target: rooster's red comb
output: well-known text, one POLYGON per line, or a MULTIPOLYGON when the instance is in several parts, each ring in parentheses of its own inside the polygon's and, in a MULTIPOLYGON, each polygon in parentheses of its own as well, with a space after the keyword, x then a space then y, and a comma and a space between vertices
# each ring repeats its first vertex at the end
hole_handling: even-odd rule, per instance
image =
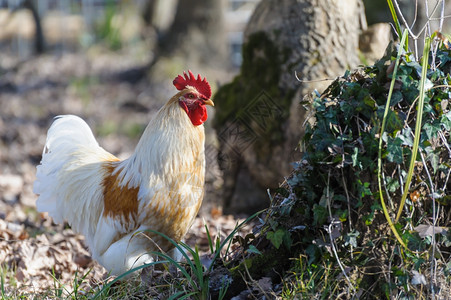
POLYGON ((208 99, 211 97, 211 89, 210 85, 206 79, 207 78, 202 79, 200 74, 198 74, 197 79, 194 75, 189 69, 187 75, 186 72, 183 72, 184 77, 183 78, 180 74, 173 80, 173 84, 178 90, 182 90, 187 87, 185 86, 190 86, 195 87, 197 91, 208 99))

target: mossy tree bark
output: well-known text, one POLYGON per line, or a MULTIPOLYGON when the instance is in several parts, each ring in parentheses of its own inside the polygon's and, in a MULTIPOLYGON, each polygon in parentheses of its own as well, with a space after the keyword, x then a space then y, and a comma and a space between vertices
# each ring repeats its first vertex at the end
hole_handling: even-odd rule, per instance
POLYGON ((358 66, 358 37, 365 20, 361 0, 263 0, 257 7, 245 31, 245 42, 243 48, 243 62, 240 74, 229 84, 222 87, 215 96, 216 109, 215 124, 220 145, 219 162, 224 174, 223 199, 225 211, 246 211, 255 210, 268 204, 267 188, 275 188, 291 170, 290 163, 300 157, 300 150, 296 148, 303 133, 302 124, 306 117, 299 103, 304 95, 316 89, 320 90, 326 87, 330 82, 301 83, 295 79, 295 71, 302 80, 320 80, 342 75, 346 69, 358 66))

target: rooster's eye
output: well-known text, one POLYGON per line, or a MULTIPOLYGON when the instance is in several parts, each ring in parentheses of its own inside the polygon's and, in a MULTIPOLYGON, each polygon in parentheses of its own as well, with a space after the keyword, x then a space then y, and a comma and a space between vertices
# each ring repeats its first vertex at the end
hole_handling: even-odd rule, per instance
POLYGON ((194 95, 192 94, 188 94, 188 97, 191 99, 195 98, 194 97, 194 95))

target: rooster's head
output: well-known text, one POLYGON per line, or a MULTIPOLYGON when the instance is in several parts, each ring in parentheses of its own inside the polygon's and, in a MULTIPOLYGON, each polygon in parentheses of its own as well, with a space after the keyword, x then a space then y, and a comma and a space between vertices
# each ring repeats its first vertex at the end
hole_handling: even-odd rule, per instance
POLYGON ((174 86, 180 91, 178 99, 180 105, 186 112, 194 126, 202 125, 207 119, 207 112, 206 105, 214 106, 214 102, 210 99, 211 95, 211 88, 206 78, 202 79, 200 73, 196 78, 192 72, 188 70, 188 74, 183 73, 184 76, 178 75, 173 82, 174 86))

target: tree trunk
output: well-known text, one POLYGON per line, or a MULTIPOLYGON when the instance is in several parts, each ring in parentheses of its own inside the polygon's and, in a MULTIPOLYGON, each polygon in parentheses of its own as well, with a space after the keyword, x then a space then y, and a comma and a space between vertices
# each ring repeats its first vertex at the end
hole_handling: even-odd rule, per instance
POLYGON ((178 2, 177 9, 174 20, 167 33, 163 35, 159 43, 158 55, 165 57, 179 56, 193 64, 222 64, 226 58, 227 50, 224 27, 223 16, 223 0, 184 0, 178 2))
POLYGON ((160 34, 166 33, 169 28, 174 20, 174 17, 177 7, 178 0, 147 0, 143 7, 143 18, 147 25, 151 27, 155 30, 160 34))
POLYGON ((23 6, 31 11, 35 25, 35 43, 34 50, 35 54, 41 54, 45 52, 45 40, 43 31, 40 20, 40 17, 34 2, 31 0, 28 0, 24 1, 23 6))
POLYGON ((358 39, 360 30, 365 22, 361 0, 263 0, 256 9, 245 31, 245 42, 243 46, 243 62, 240 74, 229 84, 222 87, 215 96, 216 109, 215 124, 220 145, 219 162, 224 174, 223 198, 225 211, 248 211, 267 206, 269 200, 266 192, 266 188, 277 188, 285 176, 291 172, 291 162, 300 158, 300 149, 296 149, 303 133, 302 123, 306 120, 305 113, 299 104, 304 95, 316 89, 322 91, 331 81, 315 82, 299 82, 295 76, 295 72, 300 79, 307 81, 329 79, 344 74, 345 70, 358 65, 358 39))

